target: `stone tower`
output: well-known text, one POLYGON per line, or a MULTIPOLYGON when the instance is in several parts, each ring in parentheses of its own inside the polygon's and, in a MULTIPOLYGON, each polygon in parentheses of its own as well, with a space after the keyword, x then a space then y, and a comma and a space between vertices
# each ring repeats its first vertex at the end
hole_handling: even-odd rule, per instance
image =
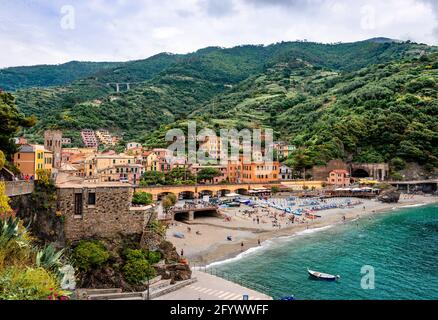
POLYGON ((61 166, 62 141, 62 131, 58 130, 48 130, 44 132, 44 145, 46 149, 53 152, 53 168, 59 169, 61 166))

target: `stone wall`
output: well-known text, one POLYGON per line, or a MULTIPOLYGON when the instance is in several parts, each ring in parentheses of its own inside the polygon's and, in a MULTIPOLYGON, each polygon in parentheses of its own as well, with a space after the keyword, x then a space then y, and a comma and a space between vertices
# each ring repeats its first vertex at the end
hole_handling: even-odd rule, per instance
POLYGON ((314 166, 312 169, 312 176, 313 180, 317 180, 326 181, 329 176, 329 173, 334 170, 346 170, 348 171, 349 169, 347 164, 341 160, 331 160, 324 166, 314 166))
POLYGON ((62 187, 58 188, 58 211, 64 216, 65 222, 65 232, 67 241, 72 241, 89 238, 110 238, 118 234, 128 235, 131 234, 142 234, 144 226, 151 218, 155 211, 149 207, 136 208, 132 208, 131 205, 133 190, 130 186, 106 187, 82 187, 62 187), (75 201, 76 193, 82 197, 82 215, 75 214, 75 201), (88 204, 89 194, 95 192, 95 205, 88 204))
POLYGON ((5 194, 10 197, 18 196, 27 194, 31 194, 34 190, 34 182, 32 181, 5 181, 5 194))

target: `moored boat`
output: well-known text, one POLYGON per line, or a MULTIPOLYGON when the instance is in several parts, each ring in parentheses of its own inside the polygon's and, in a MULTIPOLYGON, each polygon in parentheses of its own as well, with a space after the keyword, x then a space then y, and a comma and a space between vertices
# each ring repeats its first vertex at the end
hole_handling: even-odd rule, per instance
POLYGON ((316 279, 328 281, 335 281, 339 279, 341 277, 338 275, 333 275, 325 273, 314 271, 307 269, 308 272, 311 277, 316 279))

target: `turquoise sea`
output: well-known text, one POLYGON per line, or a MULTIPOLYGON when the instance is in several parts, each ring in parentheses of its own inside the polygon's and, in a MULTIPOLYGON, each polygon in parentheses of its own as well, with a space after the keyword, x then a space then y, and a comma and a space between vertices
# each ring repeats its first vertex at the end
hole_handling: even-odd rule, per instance
POLYGON ((369 218, 317 230, 308 230, 296 236, 276 239, 264 243, 262 247, 257 248, 243 254, 239 257, 211 266, 224 274, 241 279, 248 286, 255 284, 252 288, 260 290, 262 286, 263 291, 276 299, 292 295, 301 300, 315 300, 346 299, 350 300, 371 299, 438 299, 438 205, 433 205, 396 209, 391 212, 369 218), (326 282, 313 280, 308 277, 306 268, 342 276, 338 282, 326 282), (361 284, 363 266, 372 266, 374 270, 374 289, 362 289, 361 284))

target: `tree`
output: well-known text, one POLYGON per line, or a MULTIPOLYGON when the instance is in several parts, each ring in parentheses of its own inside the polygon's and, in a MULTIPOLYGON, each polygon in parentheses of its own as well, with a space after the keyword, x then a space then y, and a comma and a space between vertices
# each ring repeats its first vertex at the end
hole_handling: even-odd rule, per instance
POLYGON ((165 177, 164 173, 160 172, 152 171, 147 171, 142 175, 140 183, 140 186, 162 185, 166 184, 165 183, 165 177))
POLYGON ((214 178, 217 177, 221 176, 222 174, 219 169, 213 168, 204 168, 200 170, 197 175, 198 181, 208 181, 212 183, 214 178))
POLYGON ((188 169, 184 168, 179 168, 179 167, 173 169, 165 175, 165 180, 167 185, 181 184, 187 182, 194 182, 195 178, 195 177, 188 169))
POLYGON ((166 212, 172 207, 176 204, 177 200, 176 196, 173 194, 168 194, 163 198, 162 203, 163 207, 166 212))
POLYGON ((310 153, 308 149, 299 149, 295 151, 289 159, 285 161, 285 165, 290 167, 294 169, 295 170, 300 171, 312 168, 314 164, 313 159, 313 157, 308 153, 310 153))
POLYGON ((280 192, 280 188, 277 186, 272 186, 271 189, 271 193, 274 195, 280 192))
POLYGON ((33 126, 35 123, 35 117, 30 117, 28 118, 19 112, 15 104, 14 98, 10 93, 0 92, 0 117, 1 121, 0 132, 0 149, 3 150, 8 160, 11 160, 12 155, 18 150, 15 144, 12 139, 19 131, 20 127, 25 127, 25 128, 33 126))
POLYGON ((152 195, 152 194, 144 192, 137 192, 135 193, 134 193, 132 201, 133 204, 142 205, 148 205, 152 203, 153 202, 152 195))

